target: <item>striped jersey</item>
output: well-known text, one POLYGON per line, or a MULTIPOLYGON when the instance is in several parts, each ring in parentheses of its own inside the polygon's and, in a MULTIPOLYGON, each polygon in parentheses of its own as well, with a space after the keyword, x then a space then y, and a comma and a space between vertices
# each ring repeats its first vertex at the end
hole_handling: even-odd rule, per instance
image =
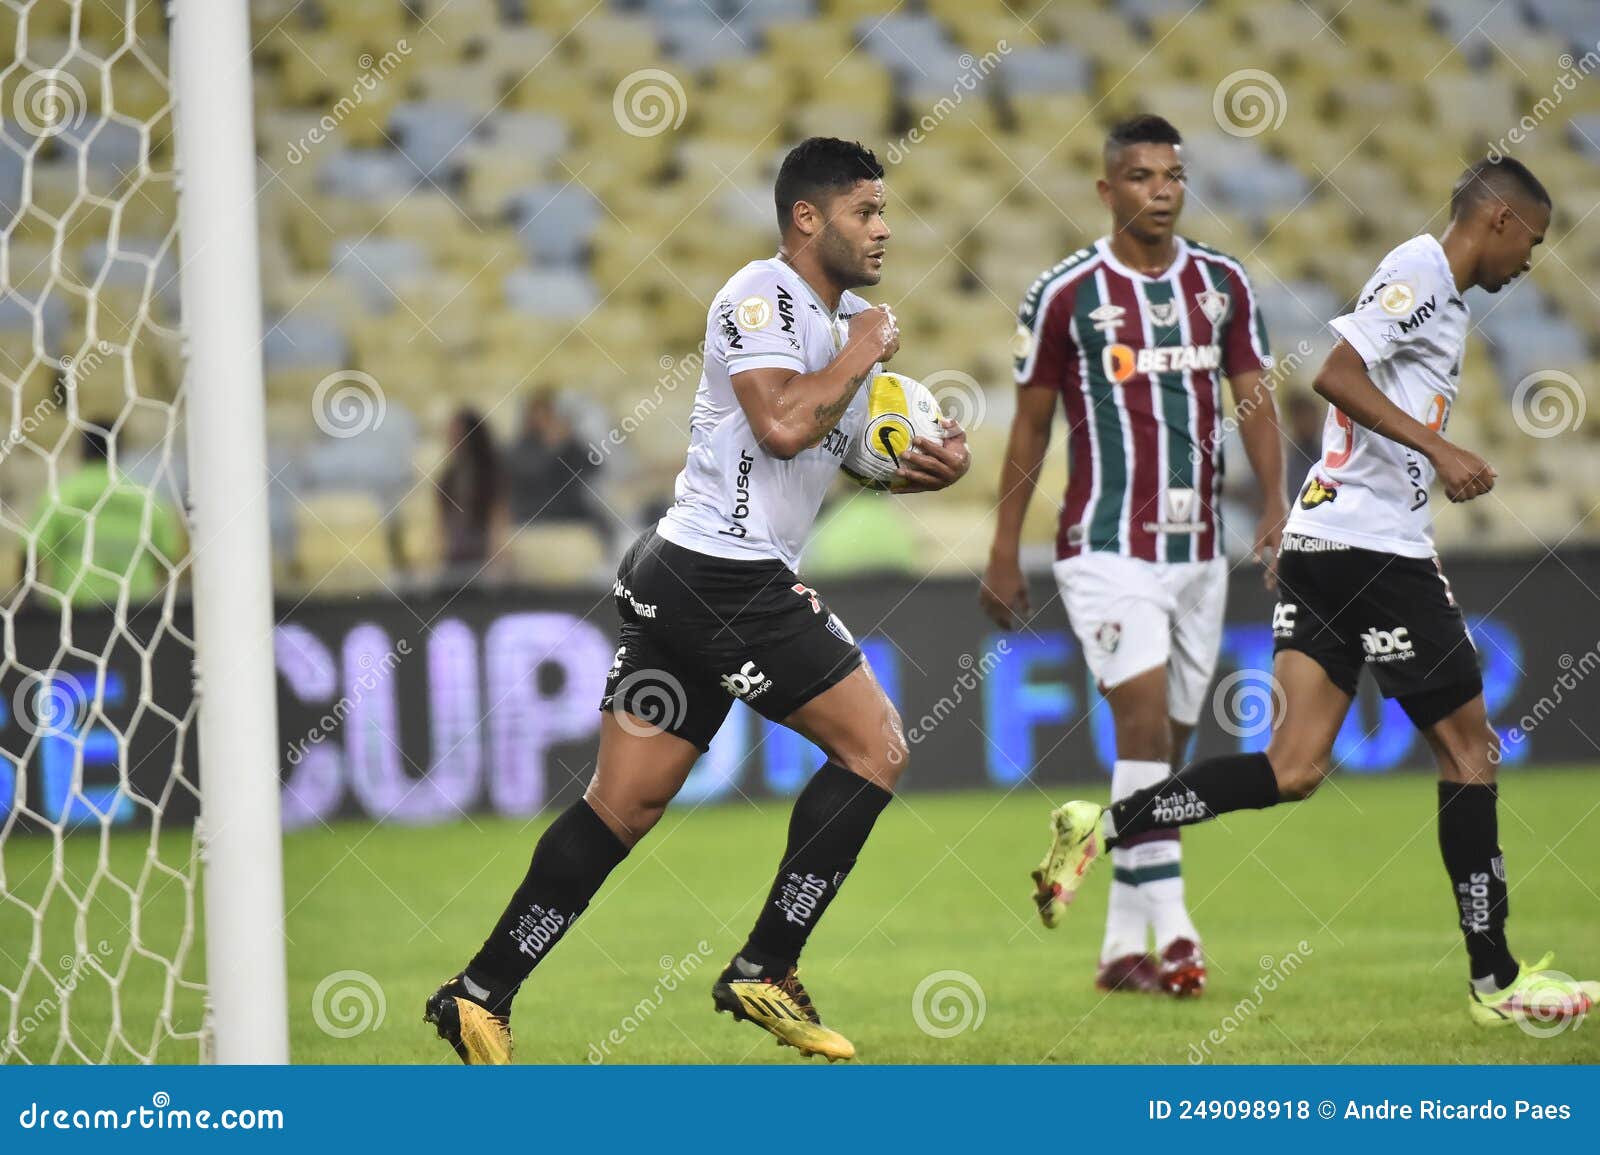
POLYGON ((1111 252, 1108 237, 1066 258, 1035 280, 1021 305, 1013 349, 1016 383, 1059 390, 1064 402, 1068 427, 1069 479, 1059 524, 1057 558, 1098 550, 1159 562, 1206 561, 1221 555, 1220 499, 1223 470, 1220 378, 1270 368, 1272 362, 1257 300, 1240 263, 1210 247, 1178 237, 1174 261, 1161 277, 1147 277, 1126 267, 1111 252))

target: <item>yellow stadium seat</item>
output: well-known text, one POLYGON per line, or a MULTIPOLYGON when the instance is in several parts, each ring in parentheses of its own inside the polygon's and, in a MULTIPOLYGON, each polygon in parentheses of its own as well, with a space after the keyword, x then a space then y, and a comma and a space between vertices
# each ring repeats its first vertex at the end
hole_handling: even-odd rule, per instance
POLYGON ((536 522, 513 530, 507 549, 516 577, 525 581, 562 585, 579 584, 603 580, 606 568, 606 557, 603 542, 589 525, 557 523, 543 524, 536 522))
POLYGON ((368 494, 310 494, 297 499, 294 512, 300 565, 306 582, 321 593, 374 587, 389 581, 392 575, 387 536, 382 526, 385 510, 368 494))

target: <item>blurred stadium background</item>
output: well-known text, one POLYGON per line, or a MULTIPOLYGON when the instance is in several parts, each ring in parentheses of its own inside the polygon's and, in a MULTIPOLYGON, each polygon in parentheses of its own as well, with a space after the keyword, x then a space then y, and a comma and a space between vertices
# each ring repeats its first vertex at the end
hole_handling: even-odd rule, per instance
MULTIPOLYGON (((1379 254, 1405 236, 1433 227, 1458 169, 1493 146, 1525 159, 1557 193, 1558 214, 1533 276, 1504 298, 1472 300, 1476 326, 1452 430, 1501 469, 1499 500, 1439 511, 1443 546, 1514 550, 1599 535, 1600 463, 1593 420, 1566 437, 1530 437, 1512 421, 1511 394, 1531 373, 1565 373, 1577 386, 1551 401, 1588 408, 1594 399, 1600 230, 1578 227, 1593 207, 1600 154, 1599 22, 1584 0, 1404 0, 1376 5, 1129 0, 1107 4, 820 0, 412 0, 258 0, 252 4, 274 490, 274 550, 284 588, 355 591, 437 574, 447 560, 440 488, 452 455, 451 415, 464 406, 482 413, 516 486, 541 484, 516 471, 528 397, 549 393, 574 433, 582 482, 528 526, 525 500, 506 519, 511 542, 489 572, 532 581, 607 580, 618 542, 661 507, 680 462, 707 301, 733 268, 775 248, 770 183, 785 148, 812 132, 862 139, 887 159, 895 234, 880 290, 907 326, 899 369, 959 390, 980 462, 997 461, 1011 408, 1007 343, 1017 302, 1036 272, 1104 231, 1093 184, 1104 126, 1133 110, 1160 110, 1186 133, 1194 176, 1183 231, 1243 258, 1258 287, 1280 358, 1283 403, 1305 388, 1328 343, 1324 322, 1353 296, 1379 254)), ((124 454, 160 446, 167 400, 177 384, 171 166, 160 5, 139 6, 138 46, 105 69, 117 114, 101 125, 100 68, 123 33, 121 0, 91 0, 75 34, 66 2, 0 9, 0 44, 27 32, 28 60, 57 64, 84 85, 87 119, 34 151, 12 125, 0 153, 0 208, 9 216, 7 293, 0 303, 0 360, 15 421, 51 394, 61 354, 79 348, 90 286, 96 286, 102 339, 132 336, 128 356, 105 356, 76 375, 79 415, 120 417, 124 454)), ((914 550, 917 568, 966 574, 985 556, 996 470, 979 468, 969 484, 925 501, 914 550)), ((0 498, 25 518, 46 489, 50 454, 69 438, 66 408, 52 407, 4 462, 0 498)), ((1043 499, 1031 511, 1029 541, 1049 542, 1054 509, 1043 499)), ((823 547, 814 572, 850 567, 852 550, 823 547)), ((1044 497, 1062 492, 1065 454, 1051 453, 1044 497)), ((6 534, 6 572, 17 572, 21 539, 6 534)))
MULTIPOLYGON (((984 790, 909 806, 889 841, 929 870, 907 894, 876 883, 814 959, 853 1016, 878 1014, 885 979, 896 1003, 878 1052, 928 1060, 1071 1059, 1050 1044, 1087 1013, 1088 940, 1068 947, 1078 1007, 1009 1048, 993 1034, 940 1052, 899 1005, 935 963, 981 977, 995 1014, 1028 1015, 1018 991, 1064 957, 1016 907, 1019 846, 1041 826, 1047 783, 1098 772, 1110 733, 1054 605, 999 663, 973 603, 1012 405, 1008 346, 1020 297, 1038 272, 1105 231, 1094 184, 1105 127, 1133 111, 1159 111, 1184 131, 1193 180, 1181 231, 1242 258, 1266 310, 1286 431, 1321 426, 1309 381, 1330 343, 1325 329, 1393 243, 1441 226, 1449 186, 1464 165, 1496 148, 1526 161, 1554 193, 1558 211, 1531 275, 1495 299, 1479 295, 1451 433, 1500 469, 1493 499, 1438 509, 1439 542, 1466 605, 1483 613, 1492 710, 1506 727, 1599 651, 1588 600, 1600 534, 1600 295, 1600 20, 1589 0, 1036 1, 1032 0, 252 0, 260 224, 286 825, 293 996, 296 1056, 328 1061, 438 1058, 404 1025, 417 993, 449 971, 525 858, 539 813, 580 788, 592 758, 594 690, 614 645, 607 592, 619 550, 668 500, 683 454, 708 300, 734 268, 775 250, 771 181, 785 149, 811 133, 861 139, 885 159, 893 237, 877 299, 894 305, 905 336, 895 368, 928 381, 970 429, 976 467, 962 486, 906 504, 841 486, 808 557, 916 721, 944 701, 939 742, 917 754, 924 785, 984 790), (327 1025, 328 979, 356 970, 396 1015, 383 1036, 327 1025), (423 832, 399 828, 486 810, 502 815, 423 832), (952 892, 972 898, 970 922, 942 924, 952 892)), ((72 598, 36 562, 41 511, 78 470, 85 431, 108 433, 120 470, 175 514, 186 490, 172 122, 163 5, 115 0, 5 0, 0 14, 0 378, 8 431, 0 461, 1 698, 46 667, 97 705, 40 745, 0 709, 0 984, 16 1025, 44 999, 51 1019, 4 1058, 191 1059, 203 989, 195 917, 191 712, 181 543, 147 569, 79 583, 72 598), (104 940, 109 956, 72 972, 73 1014, 45 960, 104 940), (168 827, 125 836, 160 805, 168 827), (28 86, 51 69, 53 107, 28 86)), ((1277 860, 1244 845, 1194 859, 1228 1003, 1248 990, 1255 961, 1312 934, 1327 972, 1278 1009, 1315 1023, 1324 982, 1383 999, 1383 1029, 1258 1030, 1220 1058, 1293 1061, 1494 1058, 1430 1036, 1460 968, 1443 888, 1412 896, 1409 879, 1434 871, 1423 780, 1352 780, 1346 793, 1292 823, 1277 860), (1383 789, 1417 796, 1416 819, 1372 834, 1398 846, 1349 913, 1320 866, 1383 789), (1358 988, 1401 951, 1420 1005, 1358 988)), ((791 794, 813 753, 739 709, 687 793, 629 903, 690 910, 690 921, 593 919, 549 968, 550 1058, 581 1062, 593 999, 625 1007, 707 933, 719 952, 756 897, 722 878, 719 837, 743 860, 777 852, 783 804, 693 813, 702 801, 791 794)), ((1595 746, 1567 704, 1520 756, 1579 770, 1530 776, 1508 852, 1534 869, 1521 925, 1598 957, 1591 880, 1600 866, 1587 800, 1595 746), (1550 852, 1538 833, 1570 816, 1579 821, 1550 852)), ((1340 747, 1352 769, 1380 770, 1427 760, 1397 712, 1365 699, 1340 747)), ((699 1002, 609 1058, 740 1061, 746 1045, 700 1047, 699 1002)), ((1236 577, 1224 667, 1261 668, 1270 606, 1246 566, 1236 577)), ((1175 1061, 1221 1008, 1145 1034, 1133 1017, 1103 1060, 1175 1061)), ((1033 564, 1047 562, 1067 463, 1058 431, 1025 534, 1033 564)), ((1248 484, 1232 495, 1233 530, 1250 526, 1248 484)))

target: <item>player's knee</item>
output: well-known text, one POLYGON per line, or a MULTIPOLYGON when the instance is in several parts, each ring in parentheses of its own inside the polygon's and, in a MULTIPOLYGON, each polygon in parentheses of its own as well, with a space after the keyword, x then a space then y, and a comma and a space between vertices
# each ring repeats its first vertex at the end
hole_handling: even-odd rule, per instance
POLYGON ((1299 801, 1310 797, 1326 778, 1326 767, 1310 759, 1298 758, 1270 759, 1281 801, 1299 801))
POLYGON ((590 787, 584 798, 616 836, 630 849, 646 836, 664 814, 670 798, 633 797, 623 798, 611 797, 590 787))
POLYGON ((850 749, 835 751, 834 760, 845 768, 888 791, 892 791, 909 764, 909 746, 905 737, 900 717, 892 705, 888 705, 875 731, 850 749))
POLYGON ((1436 748, 1441 780, 1470 785, 1485 785, 1494 783, 1501 754, 1501 746, 1498 734, 1486 726, 1483 735, 1452 735, 1442 740, 1436 748))

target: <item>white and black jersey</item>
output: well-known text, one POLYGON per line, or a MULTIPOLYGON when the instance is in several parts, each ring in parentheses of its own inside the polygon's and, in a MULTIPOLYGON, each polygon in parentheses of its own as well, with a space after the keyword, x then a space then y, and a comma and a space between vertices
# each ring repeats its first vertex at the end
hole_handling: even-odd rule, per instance
POLYGON ((815 373, 833 361, 848 337, 847 318, 871 305, 851 291, 842 293, 837 309, 831 311, 789 263, 776 256, 746 264, 718 293, 708 313, 703 371, 693 406, 687 464, 676 480, 674 503, 657 525, 659 536, 681 547, 716 557, 738 560, 775 559, 798 571, 801 550, 840 464, 848 437, 858 431, 866 411, 866 391, 859 393, 841 421, 822 442, 785 461, 766 453, 758 444, 730 381, 737 373, 771 366, 815 373))
MULTIPOLYGON (((1456 396, 1470 317, 1442 248, 1434 237, 1422 234, 1391 250, 1364 288, 1353 311, 1330 321, 1332 328, 1360 354, 1375 385, 1402 410, 1435 430, 1444 429, 1456 396)), ((1376 432, 1361 427, 1332 406, 1326 416, 1321 459, 1311 467, 1287 524, 1287 531, 1399 556, 1425 558, 1434 556, 1429 490, 1436 475, 1431 463, 1419 453, 1376 432)))

